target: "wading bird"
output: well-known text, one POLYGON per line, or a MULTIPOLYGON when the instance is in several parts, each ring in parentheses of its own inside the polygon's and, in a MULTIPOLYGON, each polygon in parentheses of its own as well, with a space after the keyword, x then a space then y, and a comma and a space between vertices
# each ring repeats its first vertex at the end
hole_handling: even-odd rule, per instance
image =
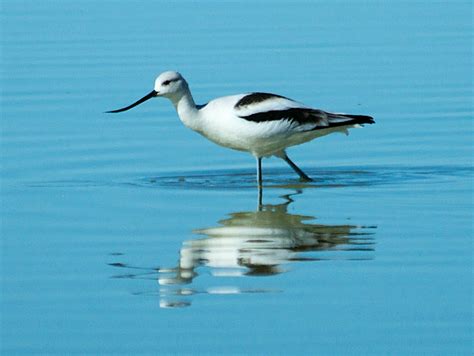
POLYGON ((260 189, 262 185, 262 174, 261 163, 263 157, 276 156, 284 160, 299 176, 302 181, 312 181, 289 157, 284 149, 288 147, 298 145, 334 132, 340 132, 347 133, 349 128, 359 127, 363 124, 371 124, 375 122, 371 116, 331 113, 309 107, 280 95, 258 92, 234 95, 217 98, 204 105, 196 105, 191 94, 188 84, 180 73, 173 71, 165 71, 156 78, 154 88, 151 92, 131 105, 120 109, 110 111, 106 113, 116 113, 128 110, 152 98, 163 96, 171 100, 181 121, 186 126, 219 145, 236 150, 248 152, 256 158, 257 164, 257 181, 260 189))

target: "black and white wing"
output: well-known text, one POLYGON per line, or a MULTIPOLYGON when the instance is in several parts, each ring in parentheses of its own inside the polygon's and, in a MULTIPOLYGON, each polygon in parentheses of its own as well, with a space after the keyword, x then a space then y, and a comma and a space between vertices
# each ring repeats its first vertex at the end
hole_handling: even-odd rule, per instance
POLYGON ((370 124, 375 122, 371 116, 340 114, 330 113, 320 110, 311 108, 285 97, 273 94, 257 92, 245 95, 235 104, 234 108, 238 116, 243 119, 252 122, 259 123, 277 121, 290 123, 293 129, 300 131, 309 131, 321 129, 326 129, 341 126, 349 126, 361 124, 370 124))

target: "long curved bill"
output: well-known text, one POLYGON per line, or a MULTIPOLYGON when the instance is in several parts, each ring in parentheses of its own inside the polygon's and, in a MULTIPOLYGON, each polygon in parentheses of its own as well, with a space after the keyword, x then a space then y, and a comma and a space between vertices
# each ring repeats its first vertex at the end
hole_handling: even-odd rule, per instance
POLYGON ((134 103, 126 107, 110 111, 106 111, 106 113, 117 113, 121 112, 126 111, 146 101, 157 96, 158 93, 154 90, 153 90, 145 96, 134 103))

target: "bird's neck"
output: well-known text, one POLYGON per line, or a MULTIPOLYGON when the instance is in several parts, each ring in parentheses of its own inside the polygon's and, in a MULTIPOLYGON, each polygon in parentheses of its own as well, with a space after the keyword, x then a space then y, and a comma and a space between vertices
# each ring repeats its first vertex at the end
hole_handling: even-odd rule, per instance
POLYGON ((174 96, 170 98, 177 112, 180 119, 184 125, 194 130, 197 130, 198 120, 198 110, 195 103, 189 88, 187 88, 178 95, 174 96))

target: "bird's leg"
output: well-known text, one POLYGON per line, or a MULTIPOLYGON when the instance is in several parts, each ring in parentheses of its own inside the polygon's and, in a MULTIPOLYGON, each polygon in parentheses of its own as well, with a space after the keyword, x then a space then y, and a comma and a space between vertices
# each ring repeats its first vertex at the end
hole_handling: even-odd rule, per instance
POLYGON ((257 173, 258 193, 258 211, 260 211, 262 206, 262 170, 261 163, 262 159, 263 158, 259 157, 257 159, 257 173))
POLYGON ((261 188, 262 186, 262 159, 263 158, 259 157, 257 159, 257 179, 258 187, 261 188))
POLYGON ((262 203, 263 197, 262 190, 262 186, 258 186, 258 198, 257 211, 262 211, 263 204, 262 203))
POLYGON ((280 156, 299 176, 301 181, 309 182, 313 180, 308 176, 292 161, 290 159, 285 152, 280 156))

